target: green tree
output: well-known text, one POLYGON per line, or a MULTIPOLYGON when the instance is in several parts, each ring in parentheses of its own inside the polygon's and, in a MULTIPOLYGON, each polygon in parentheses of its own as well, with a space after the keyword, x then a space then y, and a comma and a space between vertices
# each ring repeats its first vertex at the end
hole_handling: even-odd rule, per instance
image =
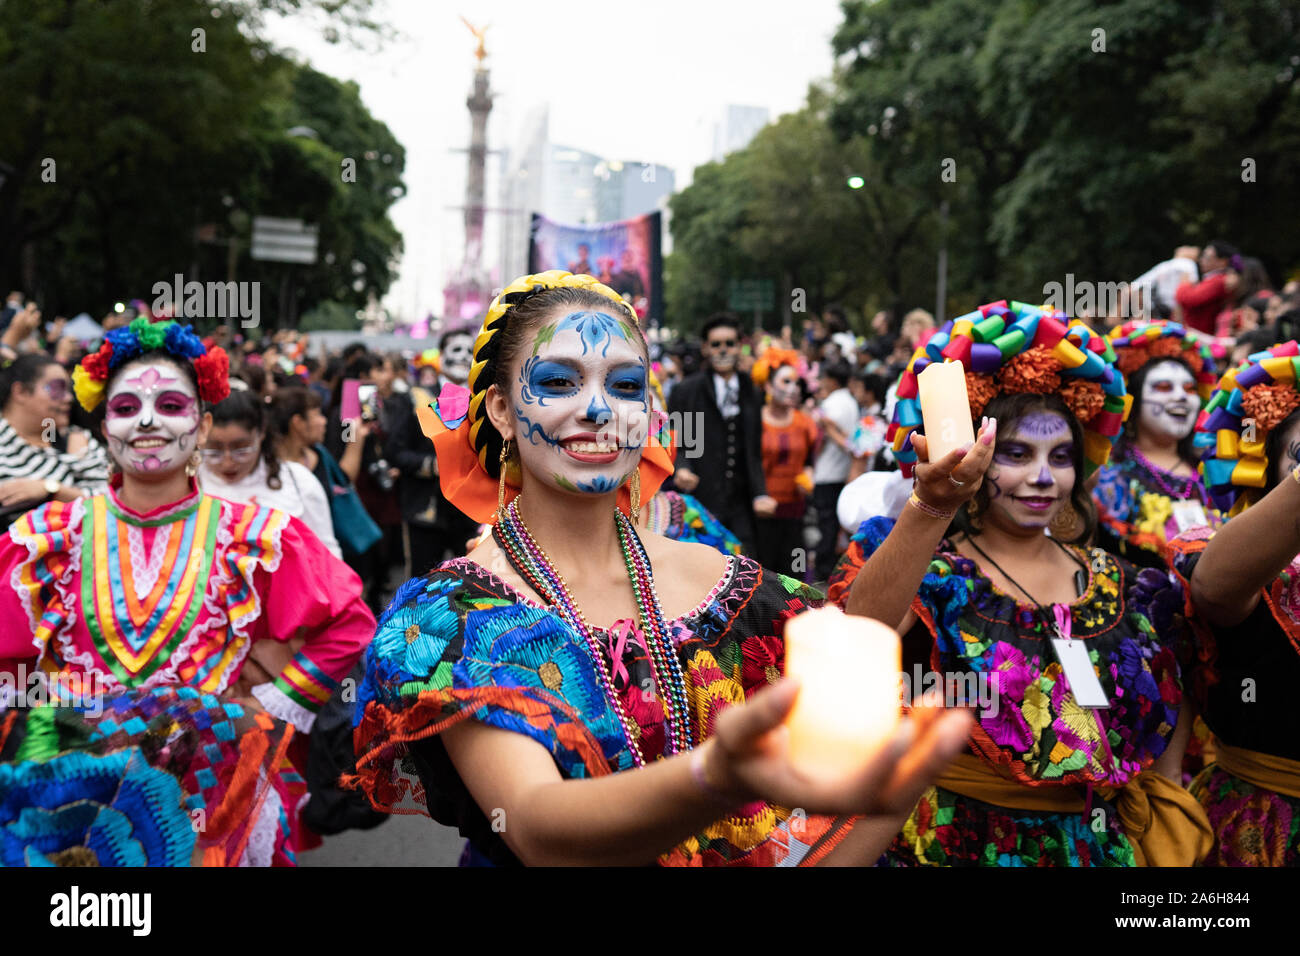
POLYGON ((1029 295, 1067 272, 1093 279, 1130 278, 1186 241, 1222 234, 1265 258, 1276 269, 1300 260, 1300 237, 1284 227, 1295 207, 1284 201, 1298 185, 1296 51, 1300 4, 1270 0, 1177 3, 1173 0, 1126 0, 1101 4, 1072 0, 851 0, 832 44, 841 64, 832 125, 843 139, 866 134, 878 160, 923 193, 942 189, 952 208, 952 291, 963 305, 1004 294, 1029 295), (1253 157, 1257 182, 1243 182, 1243 160, 1253 157), (939 170, 951 159, 956 182, 943 183, 939 170))
POLYGON ((674 249, 666 265, 668 315, 677 328, 692 329, 710 312, 726 306, 728 284, 732 279, 765 278, 775 282, 785 318, 802 301, 804 310, 813 311, 834 300, 863 308, 893 307, 930 297, 934 272, 933 220, 938 207, 874 161, 865 138, 837 139, 826 121, 830 102, 824 90, 812 89, 805 109, 783 116, 761 131, 746 148, 696 170, 694 182, 671 200, 674 249), (866 181, 862 188, 850 189, 847 180, 856 175, 866 181))
MULTIPOLYGON (((47 311, 104 310, 115 298, 150 297, 153 284, 183 272, 188 278, 225 280, 233 263, 239 279, 259 279, 263 271, 247 259, 249 215, 300 213, 321 225, 321 265, 300 275, 300 302, 305 309, 319 299, 344 297, 358 303, 386 289, 400 241, 385 212, 401 192, 402 151, 389 132, 365 112, 355 89, 285 60, 259 38, 257 28, 266 13, 315 12, 348 29, 369 30, 370 0, 265 0, 225 4, 202 0, 156 0, 148 5, 87 0, 8 0, 0 5, 0 83, 6 109, 6 134, 0 154, 0 277, 40 299, 47 311), (344 155, 356 155, 357 183, 342 184, 339 164, 344 155), (289 127, 315 123, 319 141, 287 135, 289 127), (381 159, 366 161, 368 149, 381 159)), ((263 314, 274 314, 275 283, 264 289, 263 314)))

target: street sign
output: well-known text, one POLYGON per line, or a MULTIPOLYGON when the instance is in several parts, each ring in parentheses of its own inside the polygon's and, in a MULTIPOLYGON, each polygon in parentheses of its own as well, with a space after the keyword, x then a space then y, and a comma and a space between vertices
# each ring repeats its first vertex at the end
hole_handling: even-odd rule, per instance
POLYGON ((743 280, 730 280, 728 287, 728 304, 731 311, 744 312, 772 311, 775 306, 775 297, 774 282, 769 279, 745 279, 743 280))
POLYGON ((252 244, 250 254, 254 260, 312 265, 317 259, 318 226, 305 224, 302 220, 259 216, 253 219, 252 244))

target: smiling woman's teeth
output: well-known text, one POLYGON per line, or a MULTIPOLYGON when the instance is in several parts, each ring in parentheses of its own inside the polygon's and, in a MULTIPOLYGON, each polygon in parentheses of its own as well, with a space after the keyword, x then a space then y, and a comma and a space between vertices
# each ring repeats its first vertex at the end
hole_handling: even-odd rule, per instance
POLYGON ((132 448, 152 448, 161 446, 167 444, 167 441, 163 439, 142 439, 131 442, 132 448))
POLYGON ((570 450, 581 453, 594 454, 605 454, 614 452, 618 450, 618 445, 615 444, 581 441, 566 443, 566 447, 570 450))

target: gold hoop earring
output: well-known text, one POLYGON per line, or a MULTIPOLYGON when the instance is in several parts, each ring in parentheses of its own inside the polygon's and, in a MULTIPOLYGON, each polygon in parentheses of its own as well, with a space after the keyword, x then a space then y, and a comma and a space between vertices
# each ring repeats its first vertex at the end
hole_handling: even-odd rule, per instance
POLYGON ((185 472, 188 477, 194 477, 198 472, 201 461, 200 453, 196 450, 187 463, 185 467, 185 472))
POLYGON ((629 481, 630 509, 629 517, 634 527, 638 525, 639 521, 641 505, 641 493, 639 471, 639 467, 631 473, 629 481))
POLYGON ((966 503, 966 514, 968 523, 971 529, 978 533, 983 531, 983 527, 981 517, 982 513, 982 509, 977 499, 973 498, 966 503))
POLYGON ((505 439, 499 457, 498 517, 504 519, 506 506, 505 501, 507 467, 510 456, 511 441, 505 439))

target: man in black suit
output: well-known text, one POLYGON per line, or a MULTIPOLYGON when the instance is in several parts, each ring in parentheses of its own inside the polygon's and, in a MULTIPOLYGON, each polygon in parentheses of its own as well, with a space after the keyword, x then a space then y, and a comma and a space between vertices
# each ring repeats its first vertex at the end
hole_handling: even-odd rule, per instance
POLYGON ((688 416, 694 416, 690 426, 681 425, 679 434, 700 436, 698 448, 678 447, 674 483, 679 490, 693 495, 739 538, 747 554, 754 554, 755 537, 754 515, 769 516, 775 512, 776 502, 767 495, 761 459, 761 400, 748 377, 739 374, 736 367, 739 350, 740 323, 733 315, 722 313, 712 316, 704 325, 704 369, 680 382, 669 395, 669 412, 675 422, 685 422, 688 416))

